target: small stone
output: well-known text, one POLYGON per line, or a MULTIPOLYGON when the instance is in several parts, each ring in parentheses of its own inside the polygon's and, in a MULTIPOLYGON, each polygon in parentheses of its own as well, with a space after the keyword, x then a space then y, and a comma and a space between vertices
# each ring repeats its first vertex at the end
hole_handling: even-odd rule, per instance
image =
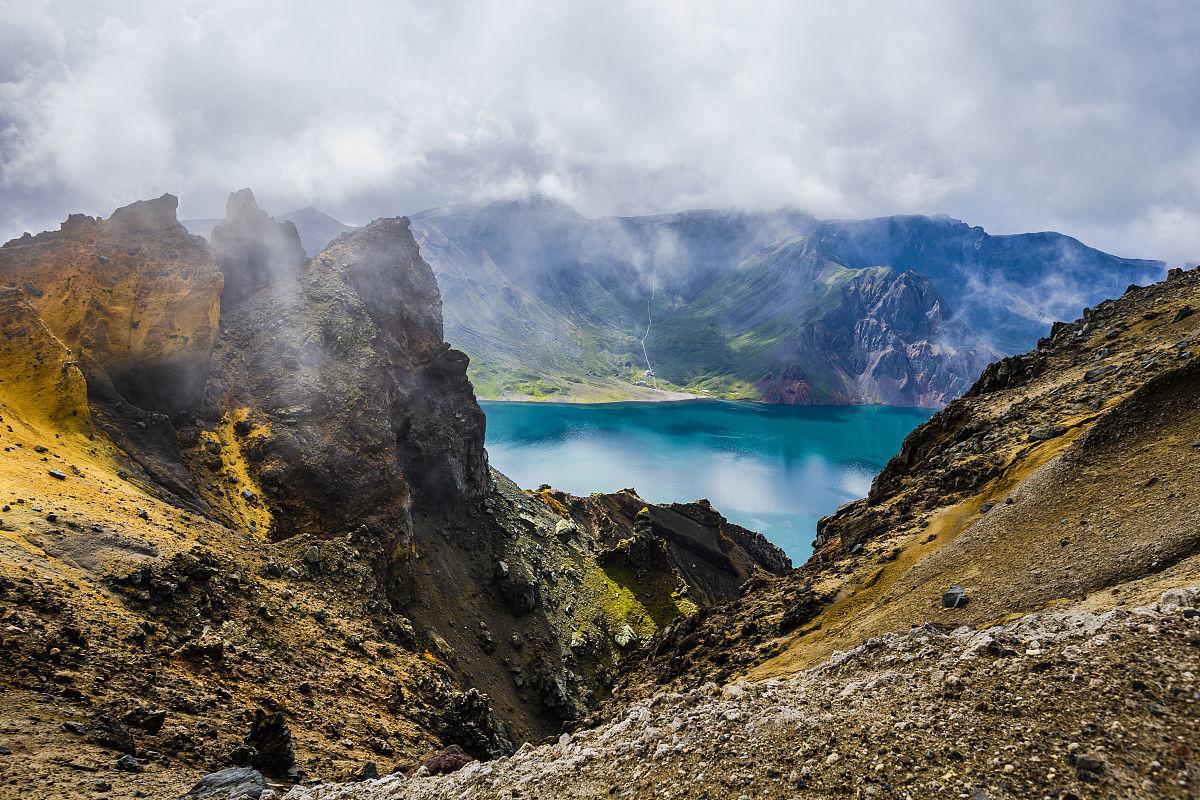
POLYGON ((1172 320, 1172 322, 1178 322, 1193 315, 1195 312, 1192 306, 1188 305, 1185 305, 1177 311, 1172 320))
POLYGON ((638 636, 636 632, 630 625, 626 624, 618 631, 614 637, 614 641, 618 647, 625 648, 638 641, 638 636))
POLYGON ((941 599, 941 603, 944 608, 959 608, 964 606, 970 601, 962 584, 955 584, 944 592, 941 599))
POLYGON ((1083 780, 1092 780, 1104 774, 1108 764, 1099 756, 1088 754, 1076 754, 1074 757, 1074 763, 1079 777, 1083 780))
POLYGON ((8 756, 12 755, 11 749, 6 746, 0 745, 0 756, 8 756))
POLYGON ((67 475, 61 471, 56 469, 48 470, 48 474, 56 479, 61 480, 65 480, 67 475))
POLYGON ((567 519, 560 519, 556 524, 554 533, 557 538, 566 539, 570 538, 576 534, 578 530, 574 522, 567 519))
POLYGON ((1027 438, 1031 441, 1042 441, 1056 438, 1065 434, 1067 429, 1063 426, 1051 424, 1044 424, 1034 428, 1029 433, 1027 438))
POLYGON ((140 765, 137 759, 133 755, 126 754, 121 756, 116 760, 115 765, 118 770, 130 772, 140 772, 140 765))

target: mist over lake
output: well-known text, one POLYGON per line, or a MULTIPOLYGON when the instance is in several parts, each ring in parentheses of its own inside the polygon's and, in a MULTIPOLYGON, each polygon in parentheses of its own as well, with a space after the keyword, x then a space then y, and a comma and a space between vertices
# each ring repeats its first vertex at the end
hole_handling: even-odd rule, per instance
POLYGON ((865 495, 875 474, 898 449, 905 435, 932 415, 931 410, 880 406, 804 407, 713 401, 658 403, 566 404, 481 401, 487 417, 486 444, 491 464, 528 489, 545 483, 577 495, 634 487, 647 501, 665 503, 707 498, 731 521, 764 533, 799 565, 810 555, 817 520, 846 502, 865 495))

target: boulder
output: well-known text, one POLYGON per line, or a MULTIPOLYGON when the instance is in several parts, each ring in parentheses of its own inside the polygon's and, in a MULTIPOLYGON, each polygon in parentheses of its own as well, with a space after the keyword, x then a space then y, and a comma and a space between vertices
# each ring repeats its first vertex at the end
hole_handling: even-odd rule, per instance
POLYGON ((259 800, 269 787, 262 773, 255 769, 247 767, 231 767, 203 776, 181 800, 259 800))
POLYGON ((942 596, 941 601, 942 606, 949 609, 960 608, 964 606, 969 602, 969 598, 963 585, 959 584, 955 584, 945 591, 942 596))

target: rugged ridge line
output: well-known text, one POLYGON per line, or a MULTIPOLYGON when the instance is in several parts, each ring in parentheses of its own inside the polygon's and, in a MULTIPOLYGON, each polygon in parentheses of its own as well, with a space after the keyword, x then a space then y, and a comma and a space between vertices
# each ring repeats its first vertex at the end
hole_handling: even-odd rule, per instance
POLYGON ((78 793, 80 769, 124 795, 178 796, 200 774, 225 766, 278 781, 345 778, 405 767, 449 746, 475 758, 493 758, 581 718, 607 695, 621 656, 698 606, 732 597, 740 584, 790 567, 782 552, 700 503, 660 509, 627 492, 615 499, 523 491, 487 467, 482 416, 466 376, 467 358, 444 343, 439 290, 404 218, 384 219, 341 235, 314 259, 301 259, 296 228, 271 221, 246 189, 231 196, 228 219, 217 225, 218 257, 175 222, 172 196, 119 209, 108 221, 71 217, 60 232, 22 238, 0 250, 1 305, 5 313, 0 349, 0 713, 6 784, 47 796, 78 793), (591 507, 610 508, 603 531, 590 527, 591 507), (117 323, 147 338, 109 336, 117 323))

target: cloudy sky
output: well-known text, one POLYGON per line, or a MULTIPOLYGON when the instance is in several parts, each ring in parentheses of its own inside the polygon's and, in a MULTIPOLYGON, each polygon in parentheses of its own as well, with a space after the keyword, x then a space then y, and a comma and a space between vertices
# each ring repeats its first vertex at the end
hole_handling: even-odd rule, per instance
POLYGON ((119 204, 168 191, 181 196, 183 217, 220 215, 229 190, 251 185, 265 207, 280 212, 311 203, 353 223, 446 203, 540 191, 562 198, 589 215, 715 207, 797 207, 828 218, 944 212, 998 232, 1056 229, 1122 255, 1200 261, 1200 3, 1182 2, 746 2, 657 1, 432 3, 374 2, 225 2, 0 0, 0 239, 55 226, 70 211, 106 214, 119 204))

